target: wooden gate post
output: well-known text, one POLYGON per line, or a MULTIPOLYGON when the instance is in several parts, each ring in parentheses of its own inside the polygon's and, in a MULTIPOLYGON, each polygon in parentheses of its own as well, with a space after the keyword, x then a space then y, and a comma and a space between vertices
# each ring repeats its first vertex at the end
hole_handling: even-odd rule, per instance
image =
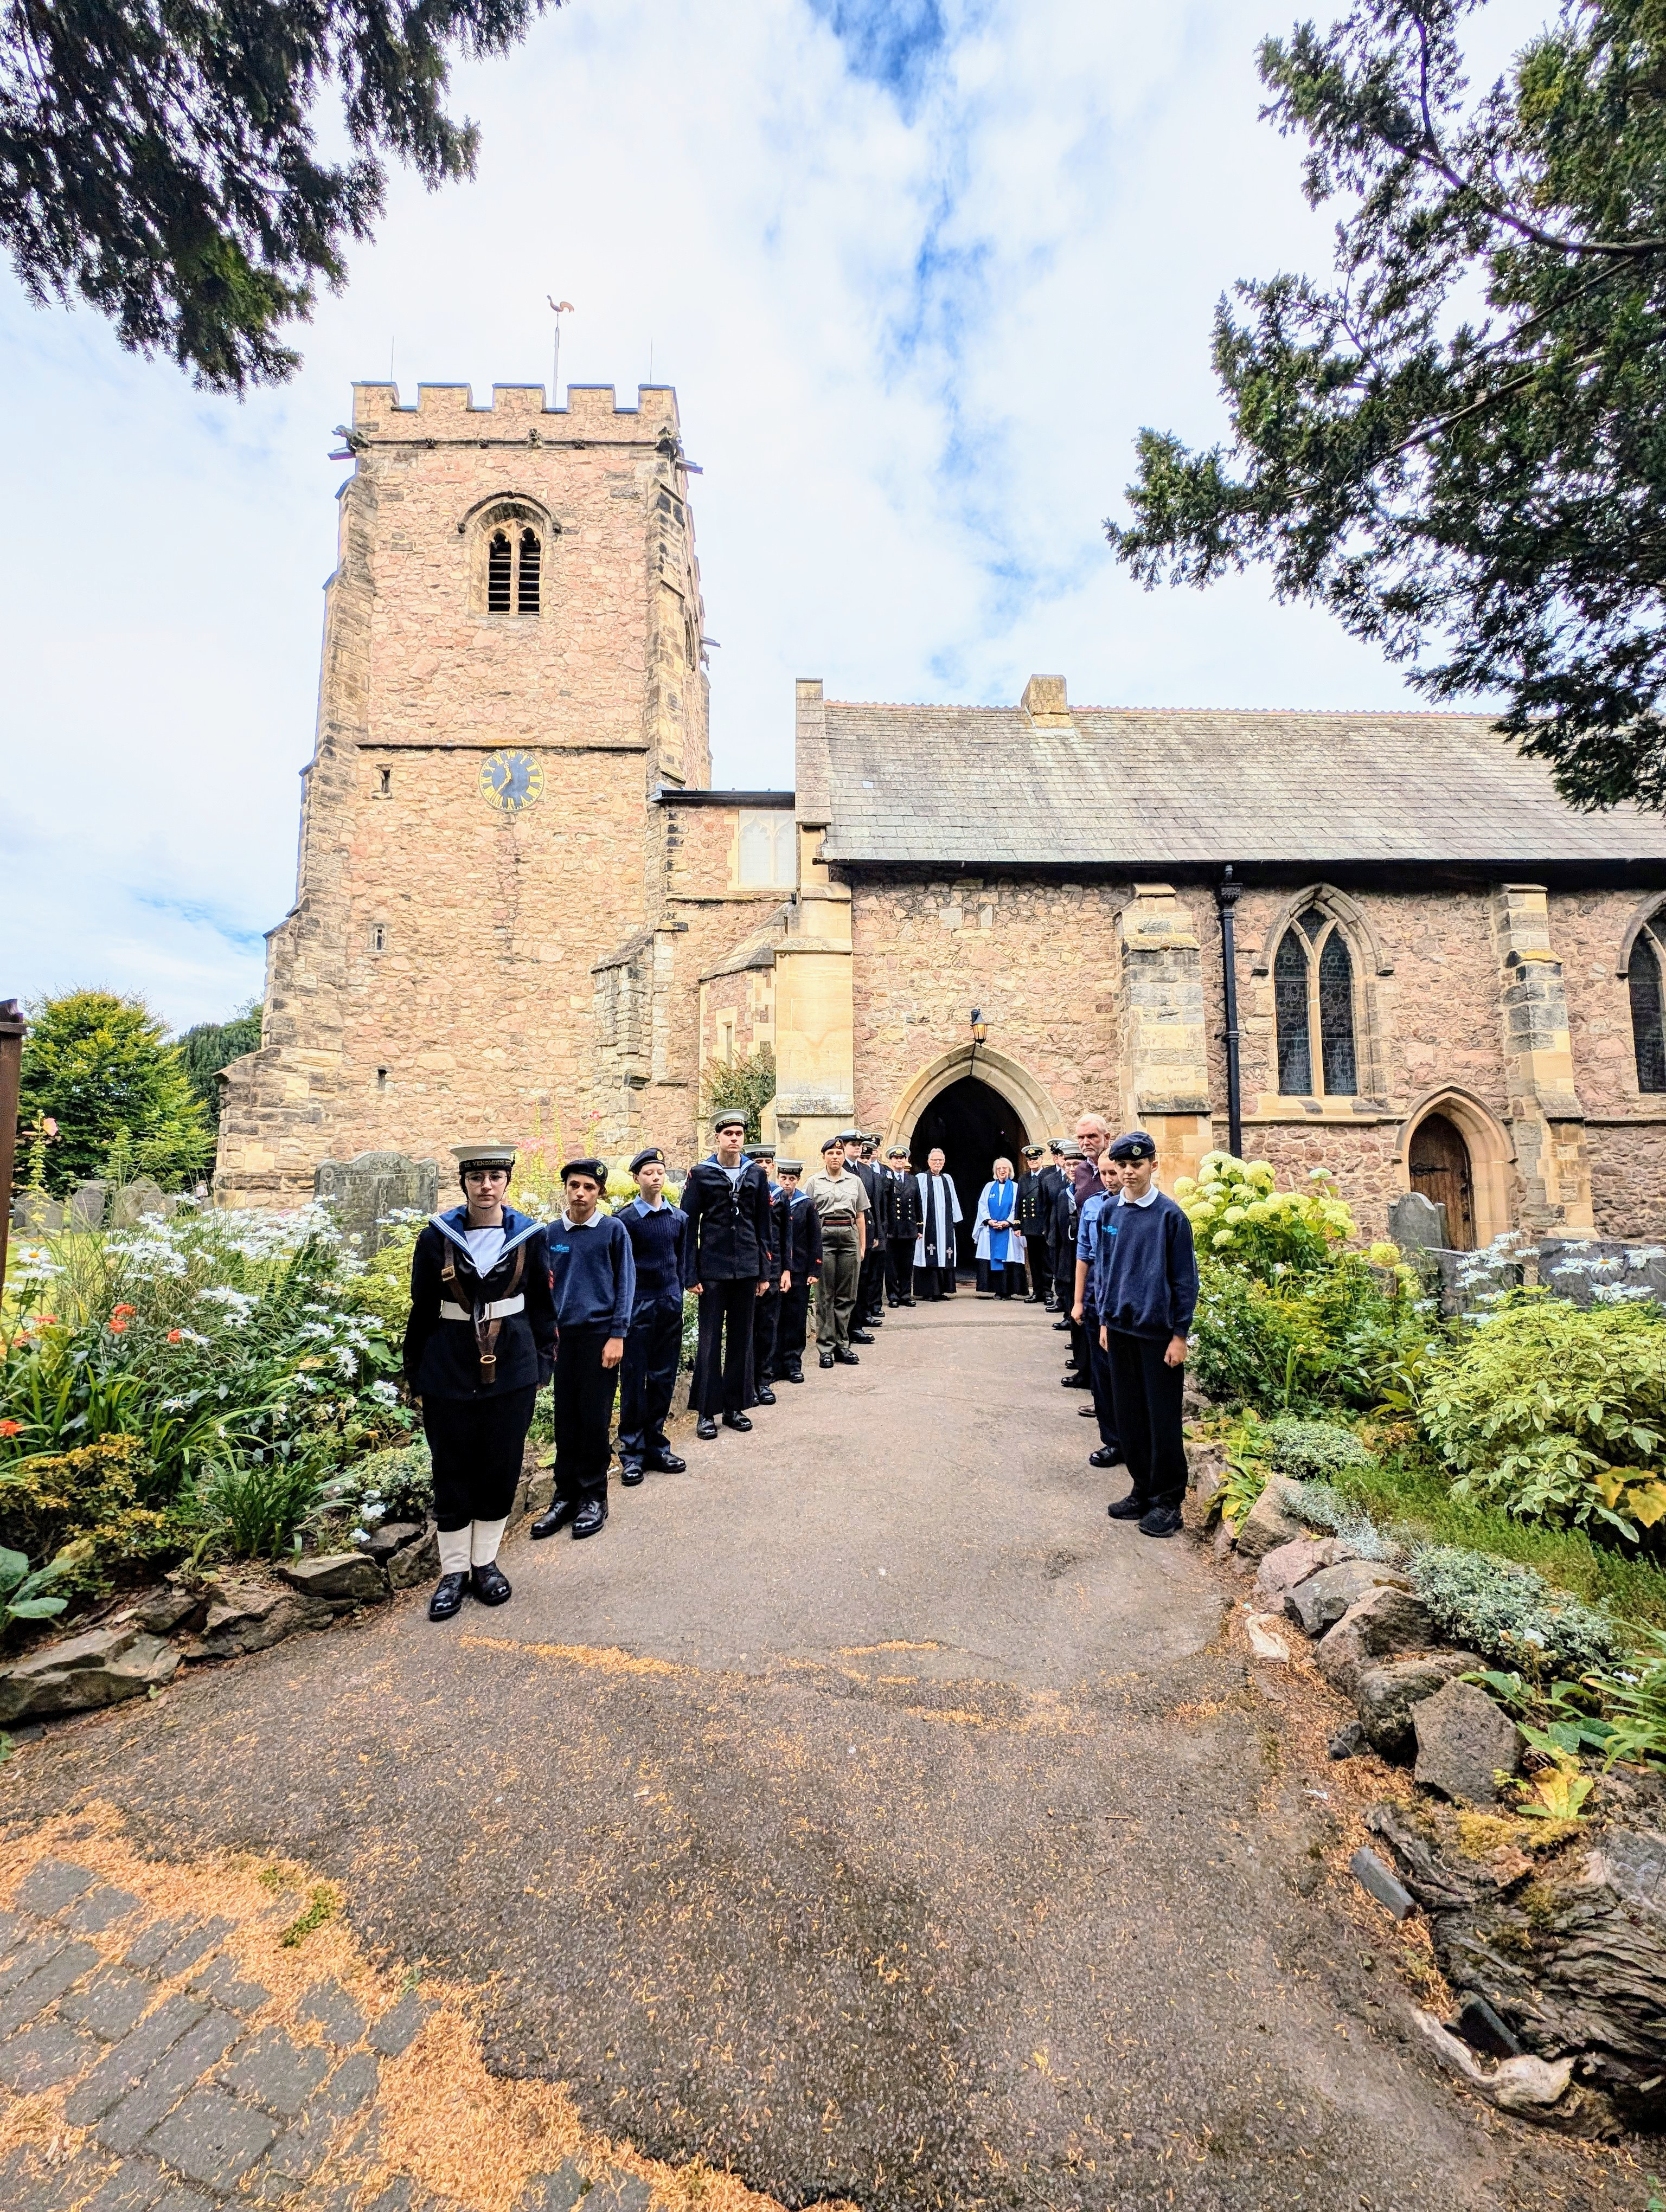
POLYGON ((21 1076, 21 1044, 28 1025, 20 1013, 16 1000, 0 1000, 0 1289, 3 1289, 10 1221, 21 1076))

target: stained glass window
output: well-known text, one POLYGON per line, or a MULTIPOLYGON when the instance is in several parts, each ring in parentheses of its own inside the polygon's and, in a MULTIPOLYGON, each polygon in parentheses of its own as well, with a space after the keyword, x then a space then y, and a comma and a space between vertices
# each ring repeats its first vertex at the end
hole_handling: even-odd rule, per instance
POLYGON ((1317 982, 1318 1008, 1324 1091, 1329 1096, 1353 1096, 1357 1089, 1352 966, 1347 947, 1340 932, 1333 926, 1319 953, 1317 982))
POLYGON ((1274 990, 1280 1092, 1286 1096, 1305 1096, 1312 1086, 1312 1060, 1310 1033, 1310 960, 1301 939, 1294 930, 1286 932, 1280 943, 1274 963, 1274 990))
POLYGON ((1628 980, 1639 1089, 1645 1093, 1666 1092, 1666 1031, 1663 1025, 1662 969, 1657 949, 1651 932, 1644 929, 1634 942, 1629 960, 1628 980))

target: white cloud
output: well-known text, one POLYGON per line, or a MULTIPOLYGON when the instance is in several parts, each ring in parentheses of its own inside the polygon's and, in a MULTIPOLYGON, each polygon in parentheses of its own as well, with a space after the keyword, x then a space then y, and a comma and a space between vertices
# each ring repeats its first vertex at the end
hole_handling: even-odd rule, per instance
MULTIPOLYGON (((819 673, 841 696, 1012 698, 1031 669, 1063 669, 1079 702, 1367 705, 1402 697, 1398 675, 1310 611, 1277 607, 1253 577, 1201 595, 1144 595, 1112 566, 1098 528, 1132 471, 1132 436, 1146 422, 1207 439, 1221 420, 1206 355, 1213 302, 1236 276, 1326 262, 1329 225, 1300 201, 1297 148, 1258 123, 1253 44, 1286 12, 1231 1, 757 0, 746 8, 690 9, 671 0, 574 0, 508 58, 459 72, 456 99, 484 131, 477 179, 432 196, 396 175, 378 237, 301 338, 307 364, 293 385, 237 404, 195 394, 172 368, 126 357, 90 315, 33 312, 8 279, 0 298, 12 415, 0 588, 6 629, 3 988, 30 993, 85 980, 144 990, 175 1024, 221 1014, 259 987, 259 939, 292 895, 300 769, 311 753, 322 585, 332 564, 338 464, 326 458, 355 375, 438 381, 536 381, 549 375, 549 290, 578 303, 564 337, 563 380, 678 385, 712 631, 717 781, 788 781, 793 678, 819 673)), ((1500 57, 1542 11, 1508 0, 1482 16, 1500 57)))

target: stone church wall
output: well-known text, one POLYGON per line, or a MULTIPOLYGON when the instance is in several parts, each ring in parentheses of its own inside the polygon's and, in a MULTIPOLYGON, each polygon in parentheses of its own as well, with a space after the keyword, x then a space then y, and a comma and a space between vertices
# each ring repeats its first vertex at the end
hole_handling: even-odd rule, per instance
POLYGON ((1064 1129, 1085 1109, 1114 1115, 1119 1078, 1116 915, 1128 889, 994 876, 860 882, 854 886, 852 908, 857 1119, 862 1127, 885 1131, 903 1093, 925 1066, 969 1042, 971 1009, 982 1007, 992 1048, 1018 1063, 1052 1098, 1064 1129))

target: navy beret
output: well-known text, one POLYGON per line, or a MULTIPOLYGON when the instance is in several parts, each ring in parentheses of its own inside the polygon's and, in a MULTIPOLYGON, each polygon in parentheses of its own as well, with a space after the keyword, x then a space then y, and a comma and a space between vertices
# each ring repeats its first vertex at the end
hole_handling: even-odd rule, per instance
POLYGON ((646 1164, 666 1164, 663 1147, 651 1146, 640 1151, 629 1162, 629 1170, 634 1176, 646 1164))
POLYGON ((1156 1160, 1157 1148, 1154 1139, 1146 1133, 1137 1131, 1120 1136, 1109 1147, 1109 1157, 1115 1162, 1137 1162, 1144 1160, 1156 1160))
POLYGON ((599 1187, 605 1188, 609 1172, 606 1162, 593 1157, 575 1158, 563 1163, 560 1171, 560 1179, 563 1184, 571 1176, 576 1175, 587 1176, 597 1182, 599 1187))

